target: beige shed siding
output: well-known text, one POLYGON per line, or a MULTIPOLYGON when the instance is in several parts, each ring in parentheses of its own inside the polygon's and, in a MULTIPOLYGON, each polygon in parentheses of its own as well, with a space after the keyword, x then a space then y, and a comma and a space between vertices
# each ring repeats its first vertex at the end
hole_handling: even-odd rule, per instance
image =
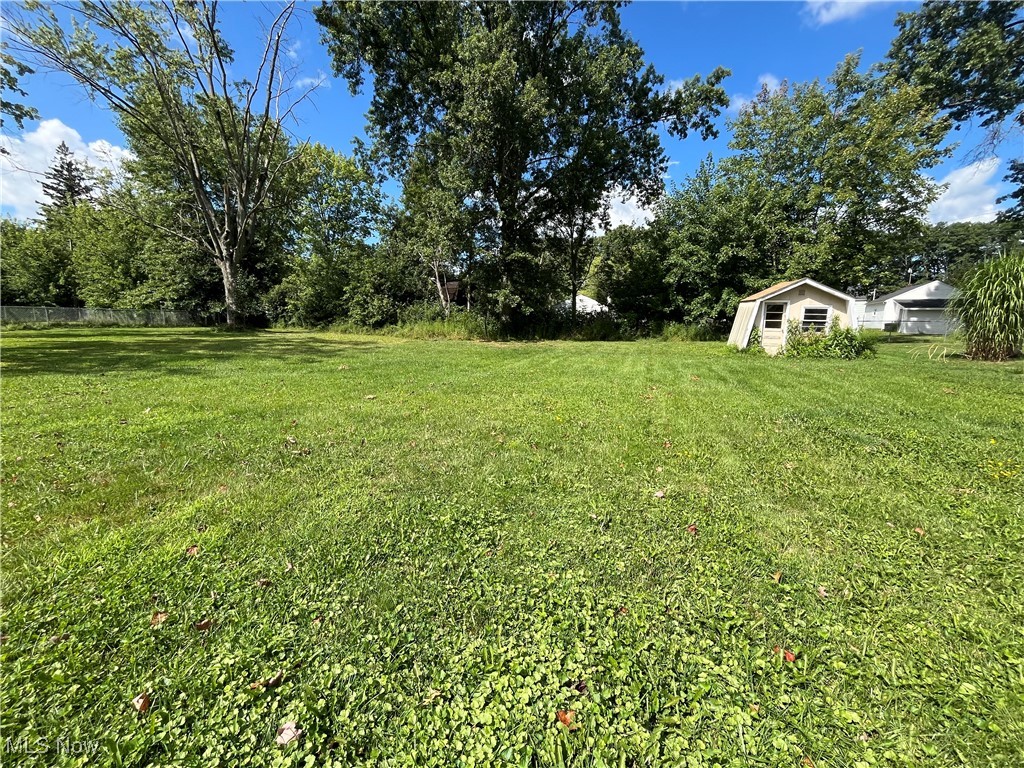
POLYGON ((751 326, 751 319, 758 305, 752 301, 750 302, 741 302, 738 307, 732 328, 728 340, 728 344, 734 346, 741 348, 745 348, 749 342, 748 330, 751 326))
POLYGON ((830 307, 829 323, 836 319, 842 327, 849 327, 850 321, 848 304, 846 300, 808 284, 803 284, 760 301, 757 308, 754 327, 761 329, 762 345, 769 354, 776 354, 785 344, 785 337, 790 323, 801 323, 804 307, 830 307), (781 331, 763 330, 765 306, 771 303, 787 303, 787 308, 784 327, 781 331))

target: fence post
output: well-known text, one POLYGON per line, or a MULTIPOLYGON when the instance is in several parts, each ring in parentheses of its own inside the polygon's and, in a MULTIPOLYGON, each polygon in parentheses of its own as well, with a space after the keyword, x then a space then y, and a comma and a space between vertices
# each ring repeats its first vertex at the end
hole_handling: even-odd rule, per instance
POLYGON ((43 308, 44 312, 44 322, 45 324, 49 324, 49 314, 48 309, 45 305, 43 308))

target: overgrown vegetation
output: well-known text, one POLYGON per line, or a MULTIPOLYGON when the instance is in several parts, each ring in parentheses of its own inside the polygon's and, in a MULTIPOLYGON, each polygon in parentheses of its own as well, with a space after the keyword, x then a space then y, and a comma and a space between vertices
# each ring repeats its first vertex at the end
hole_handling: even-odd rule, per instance
POLYGON ((57 330, 3 334, 3 474, 4 543, 0 710, 6 743, 33 745, 4 759, 20 766, 86 765, 575 765, 946 766, 1011 767, 1019 762, 1024 723, 1019 661, 1024 655, 1024 473, 1024 365, 929 361, 920 343, 884 345, 874 360, 773 360, 728 354, 722 344, 478 344, 275 331, 57 330), (81 754, 58 753, 58 737, 89 744, 81 754), (302 734, 283 747, 274 742, 288 722, 302 734))
POLYGON ((842 326, 834 320, 826 332, 810 330, 802 332, 799 322, 791 322, 787 330, 785 347, 779 353, 787 357, 833 358, 851 360, 874 352, 878 342, 877 334, 864 333, 851 328, 842 326))
POLYGON ((966 355, 977 359, 999 361, 1018 355, 1024 348, 1024 251, 1018 249, 983 263, 969 273, 961 284, 959 293, 954 299, 950 308, 960 320, 967 345, 966 355))

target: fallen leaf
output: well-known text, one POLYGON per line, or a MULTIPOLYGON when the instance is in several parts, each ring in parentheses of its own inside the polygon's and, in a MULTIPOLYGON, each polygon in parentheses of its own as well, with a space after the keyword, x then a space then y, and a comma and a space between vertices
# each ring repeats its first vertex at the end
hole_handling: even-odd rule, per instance
POLYGON ((817 591, 818 595, 822 598, 826 598, 828 595, 826 588, 823 586, 818 586, 817 591))
POLYGON ((292 419, 290 423, 291 425, 292 426, 296 426, 298 423, 297 419, 292 419))
POLYGON ((67 640, 71 638, 69 633, 62 633, 62 634, 50 636, 47 641, 53 644, 58 644, 67 640))
POLYGON ((691 375, 690 378, 691 381, 699 381, 700 379, 700 377, 696 375, 691 375))
POLYGON ((427 704, 431 702, 437 698, 441 695, 441 691, 438 689, 429 689, 427 696, 423 699, 422 703, 427 704))
POLYGON ((815 768, 815 764, 811 758, 807 756, 804 756, 801 761, 801 765, 807 768, 815 768))
POLYGON ((576 712, 573 710, 559 710, 557 713, 558 722, 565 726, 568 730, 575 730, 579 728, 578 724, 574 722, 576 712))
POLYGON ((686 531, 694 536, 698 536, 698 527, 695 523, 687 526, 686 531))
POLYGON ((750 709, 752 713, 756 714, 759 713, 760 709, 760 705, 755 703, 753 703, 749 705, 749 709, 750 709))
POLYGON ((268 578, 259 578, 254 582, 254 586, 261 588, 265 588, 270 586, 273 582, 268 578))
POLYGON ((276 743, 282 747, 300 738, 304 732, 298 728, 296 722, 290 721, 283 724, 277 731, 276 743))
POLYGON ((377 396, 373 395, 366 395, 364 399, 369 400, 375 400, 377 396))
POLYGON ((215 624, 215 620, 207 618, 198 622, 193 625, 195 629, 201 632, 205 632, 211 630, 215 624))
POLYGON ((286 441, 288 444, 292 444, 293 445, 298 443, 297 439, 293 436, 290 435, 286 437, 286 441))
POLYGON ((151 704, 151 700, 147 692, 142 692, 132 700, 132 705, 138 712, 143 714, 147 712, 151 704))
POLYGON ((663 467, 659 466, 657 467, 656 467, 655 471, 659 473, 663 472, 663 467))
POLYGON ((913 529, 915 533, 922 537, 925 536, 925 531, 922 527, 917 527, 913 529))
POLYGON ((667 449, 673 448, 672 447, 672 442, 669 440, 665 440, 663 443, 663 447, 667 449))
POLYGON ((3 634, 4 635, 0 635, 0 645, 6 643, 9 638, 9 635, 3 634))
POLYGON ((205 524, 199 524, 196 529, 198 533, 202 533, 208 530, 208 526, 205 524))
POLYGON ((157 611, 159 612, 154 612, 151 618, 151 626, 155 627, 161 625, 167 619, 169 614, 166 612, 161 612, 157 611))
POLYGON ((150 413, 152 409, 149 407, 148 407, 142 412, 145 414, 146 414, 150 413))
POLYGON ((34 514, 34 519, 37 523, 42 521, 42 517, 40 515, 36 514, 35 516, 34 514))
POLYGON ((229 488, 226 484, 220 484, 217 489, 219 493, 223 494, 228 492, 229 488))
POLYGON ((287 561, 286 563, 286 567, 285 572, 290 572, 294 570, 294 566, 292 562, 291 561, 287 561))
POLYGON ((782 571, 776 571, 772 576, 772 580, 777 584, 781 582, 782 578, 782 571))
POLYGON ((250 684, 248 688, 253 689, 274 688, 278 686, 283 682, 284 674, 284 670, 279 670, 275 675, 269 678, 259 680, 250 684))
POLYGON ((792 651, 786 650, 784 652, 784 660, 787 662, 794 662, 796 658, 795 654, 792 651))
POLYGON ((199 545, 190 545, 186 550, 186 555, 194 557, 198 556, 199 550, 199 545))
POLYGON ((616 610, 616 615, 624 615, 629 613, 628 608, 625 606, 621 606, 616 610))
POLYGON ((315 628, 319 627, 322 623, 323 619, 319 615, 312 620, 312 626, 315 628))
POLYGON ((952 388, 944 387, 942 390, 944 394, 951 395, 956 394, 956 390, 952 388))
POLYGON ((660 499, 665 497, 666 494, 664 490, 660 490, 654 493, 655 497, 660 499))

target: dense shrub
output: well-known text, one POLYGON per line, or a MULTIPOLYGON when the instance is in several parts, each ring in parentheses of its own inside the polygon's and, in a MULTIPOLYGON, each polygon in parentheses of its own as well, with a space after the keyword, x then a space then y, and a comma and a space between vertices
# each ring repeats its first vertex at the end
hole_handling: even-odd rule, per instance
POLYGON ((663 327, 659 338, 666 341, 704 342, 709 341, 721 341, 723 336, 722 332, 710 324, 700 323, 686 323, 668 322, 663 327))
POLYGON ((803 357, 853 359, 873 352, 878 340, 848 327, 842 327, 834 321, 826 333, 811 331, 802 332, 797 322, 790 323, 787 334, 786 344, 780 354, 787 357, 803 357))
POLYGON ((967 346, 966 353, 968 357, 995 361, 1004 360, 1019 354, 1024 346, 1024 251, 1015 251, 981 264, 968 273, 952 303, 951 309, 960 319, 967 346))

